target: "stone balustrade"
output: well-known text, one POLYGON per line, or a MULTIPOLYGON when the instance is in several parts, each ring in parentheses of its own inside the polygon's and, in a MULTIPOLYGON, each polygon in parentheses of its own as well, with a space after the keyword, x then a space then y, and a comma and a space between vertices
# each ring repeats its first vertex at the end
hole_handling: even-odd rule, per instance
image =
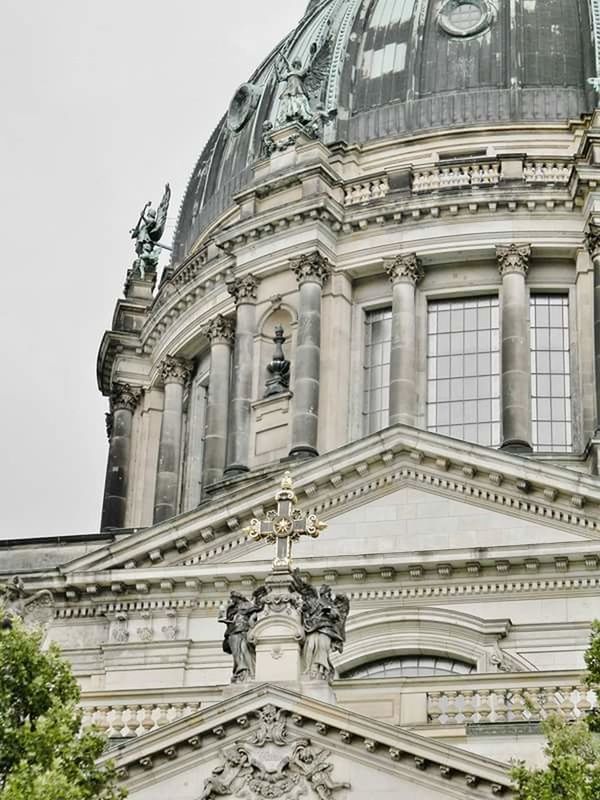
POLYGON ((389 187, 387 176, 380 176, 373 178, 366 178, 360 181, 354 182, 349 184, 344 187, 344 206, 350 206, 360 204, 385 197, 388 193, 389 187))
POLYGON ((119 703, 103 705, 83 706, 82 728, 95 727, 102 733, 110 738, 117 738, 136 737, 171 723, 198 710, 201 706, 201 702, 185 701, 183 702, 145 703, 119 703))
POLYGON ((499 161, 483 162, 433 166, 425 169, 418 169, 413 172, 412 193, 422 193, 445 189, 461 188, 467 186, 493 185, 499 183, 500 179, 501 166, 499 161))
POLYGON ((429 724, 440 725, 536 721, 545 719, 552 714, 557 714, 565 720, 575 720, 583 715, 596 705, 597 697, 583 684, 504 687, 493 689, 480 689, 476 688, 455 690, 433 691, 427 693, 427 716, 429 724))
POLYGON ((524 165, 523 174, 524 180, 528 183, 568 183, 573 169, 573 164, 571 163, 558 160, 527 160, 524 165))

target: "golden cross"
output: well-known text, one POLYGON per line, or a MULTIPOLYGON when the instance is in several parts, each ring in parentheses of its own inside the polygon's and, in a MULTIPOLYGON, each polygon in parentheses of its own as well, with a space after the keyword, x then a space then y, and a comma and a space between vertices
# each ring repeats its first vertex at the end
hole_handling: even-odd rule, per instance
POLYGON ((315 514, 306 514, 297 507, 297 499, 293 490, 291 474, 286 471, 281 482, 281 488, 275 497, 277 504, 277 509, 268 512, 265 520, 252 519, 249 527, 244 529, 251 539, 258 541, 265 541, 276 544, 276 552, 273 561, 273 569, 289 571, 291 566, 292 543, 304 535, 317 538, 327 525, 319 520, 315 514))

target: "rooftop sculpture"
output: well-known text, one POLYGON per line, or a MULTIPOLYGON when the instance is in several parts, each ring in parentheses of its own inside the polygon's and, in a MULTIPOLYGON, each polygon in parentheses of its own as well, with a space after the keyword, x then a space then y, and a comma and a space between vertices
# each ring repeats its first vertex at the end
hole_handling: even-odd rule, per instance
POLYGON ((167 182, 163 196, 157 211, 153 208, 150 200, 143 208, 136 226, 130 232, 131 238, 136 240, 135 249, 137 256, 132 268, 132 277, 139 277, 143 279, 148 275, 156 273, 160 253, 160 249, 171 249, 163 245, 158 244, 164 232, 171 195, 171 189, 167 182))

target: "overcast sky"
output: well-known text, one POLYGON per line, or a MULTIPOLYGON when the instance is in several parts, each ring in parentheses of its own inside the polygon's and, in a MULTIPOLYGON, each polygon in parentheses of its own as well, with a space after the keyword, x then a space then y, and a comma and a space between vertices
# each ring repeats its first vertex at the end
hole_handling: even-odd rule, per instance
POLYGON ((1 394, 0 539, 98 531, 107 449, 104 420, 107 404, 96 386, 96 356, 103 331, 110 327, 113 310, 134 254, 128 233, 146 200, 159 201, 166 180, 173 188, 168 237, 172 235, 179 202, 196 159, 237 88, 302 15, 308 0, 0 0, 0 284, 2 293, 0 319, 1 394))

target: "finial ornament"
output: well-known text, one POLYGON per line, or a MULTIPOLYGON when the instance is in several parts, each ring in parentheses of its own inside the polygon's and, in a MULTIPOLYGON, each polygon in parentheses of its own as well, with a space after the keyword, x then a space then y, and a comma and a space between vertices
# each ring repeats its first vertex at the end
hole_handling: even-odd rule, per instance
POLYGON ((294 492, 291 472, 286 472, 281 481, 281 487, 275 498, 278 507, 268 512, 265 520, 252 519, 248 527, 243 530, 250 538, 259 541, 265 541, 276 544, 276 552, 273 561, 273 570, 290 572, 292 560, 292 543, 298 540, 304 535, 316 539, 327 526, 324 522, 320 521, 315 514, 306 514, 297 507, 297 498, 294 492))
POLYGON ((171 194, 170 184, 166 183, 163 197, 156 211, 153 207, 150 200, 143 208, 137 223, 130 231, 131 237, 136 242, 135 249, 137 257, 133 264, 130 277, 144 279, 149 275, 155 275, 158 264, 160 249, 172 249, 159 243, 165 229, 171 194))
POLYGON ((384 262, 384 266, 392 284, 403 283, 409 283, 414 286, 423 278, 424 274, 420 260, 415 253, 410 253, 397 256, 384 262))
POLYGON ((501 276, 512 273, 518 273, 526 275, 528 271, 531 252, 531 247, 529 244, 519 245, 513 243, 507 246, 496 246, 496 253, 498 266, 501 276))

